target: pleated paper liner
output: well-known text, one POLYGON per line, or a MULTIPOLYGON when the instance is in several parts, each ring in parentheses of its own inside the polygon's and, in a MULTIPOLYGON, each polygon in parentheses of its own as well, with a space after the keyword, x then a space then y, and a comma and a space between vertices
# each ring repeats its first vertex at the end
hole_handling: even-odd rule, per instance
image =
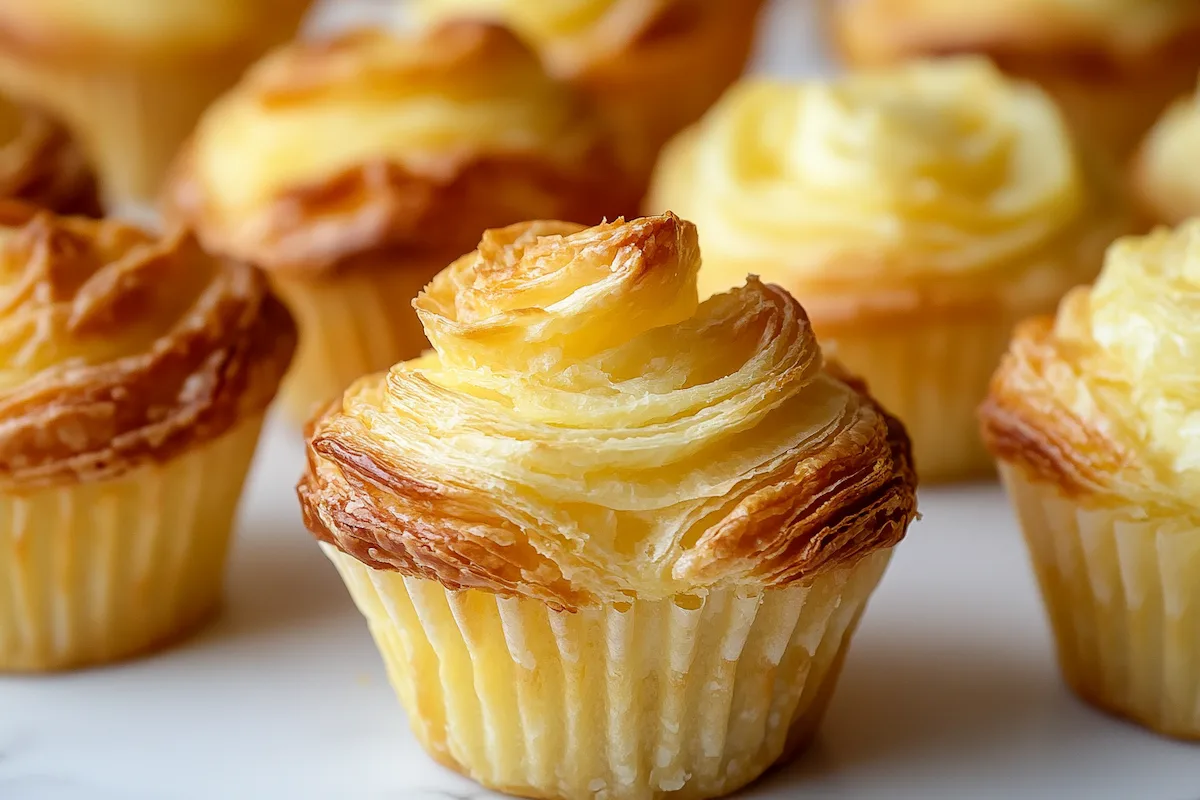
POLYGON ((984 447, 978 428, 977 408, 986 395, 991 376, 1008 344, 1013 321, 1008 319, 936 320, 883 330, 875 327, 836 326, 828 329, 817 328, 817 332, 828 353, 865 380, 871 393, 885 408, 903 422, 911 440, 914 466, 923 483, 975 477, 994 472, 993 459, 984 447))
POLYGON ((341 393, 353 381, 366 374, 387 370, 396 363, 417 356, 429 346, 411 302, 434 275, 449 263, 435 262, 425 266, 385 264, 374 268, 367 266, 329 277, 274 276, 273 286, 295 317, 301 334, 296 357, 281 389, 280 401, 288 418, 303 424, 313 412, 341 393))
POLYGON ((491 788, 527 797, 628 799, 716 797, 746 785, 779 759, 799 751, 810 740, 832 692, 854 628, 890 557, 890 550, 874 553, 851 567, 818 576, 815 580, 746 596, 729 589, 661 601, 639 601, 571 612, 556 612, 534 600, 503 598, 481 590, 449 591, 436 582, 373 569, 326 545, 372 632, 417 738, 435 759, 491 788))
POLYGON ((193 631, 215 611, 219 600, 230 532, 244 479, 258 440, 261 416, 164 464, 147 464, 114 479, 42 489, 28 494, 0 494, 0 671, 40 671, 73 668, 120 660, 159 648, 193 631))
POLYGON ((1142 509, 1128 505, 1089 509, 1062 495, 1053 484, 1032 481, 1016 467, 1003 465, 1000 472, 1018 513, 1055 636, 1060 667, 1068 684, 1086 701, 1167 735, 1200 740, 1200 531, 1194 518, 1149 518, 1142 509))

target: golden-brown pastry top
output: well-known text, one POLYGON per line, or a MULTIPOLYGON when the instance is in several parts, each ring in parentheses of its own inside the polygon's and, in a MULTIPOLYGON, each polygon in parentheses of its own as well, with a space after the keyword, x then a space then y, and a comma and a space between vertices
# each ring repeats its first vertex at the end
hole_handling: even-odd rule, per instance
POLYGON ((446 263, 472 248, 485 228, 548 215, 592 223, 629 209, 636 200, 616 163, 610 134, 578 92, 546 75, 535 54, 504 28, 478 23, 455 23, 410 36, 367 30, 350 33, 331 41, 294 43, 266 59, 204 116, 168 193, 168 214, 196 228, 205 246, 275 269, 326 269, 364 251, 378 248, 446 254, 446 263))
POLYGON ((1093 288, 1081 287, 1066 295, 1056 317, 1031 320, 1019 329, 995 377, 982 413, 985 438, 996 457, 1022 466, 1040 478, 1059 484, 1065 492, 1094 497, 1115 496, 1148 508, 1194 507, 1200 484, 1200 386, 1196 369, 1200 356, 1200 223, 1198 219, 1173 230, 1160 229, 1147 236, 1122 239, 1110 248, 1103 271, 1093 288))
POLYGON ((311 0, 5 0, 0 5, 0 47, 20 50, 30 55, 82 61, 145 56, 168 57, 223 51, 246 44, 277 41, 294 31, 311 0))
POLYGON ((463 18, 492 19, 511 27, 536 48, 552 73, 569 80, 594 97, 619 133, 624 160, 639 174, 648 175, 660 146, 676 132, 698 118, 742 72, 752 44, 761 0, 415 0, 410 4, 418 20, 428 24, 463 18))
POLYGON ((1168 109, 1148 134, 1132 163, 1133 187, 1143 210, 1154 222, 1176 224, 1200 214, 1200 173, 1194 166, 1200 158, 1200 89, 1192 95, 1181 99, 1168 109))
POLYGON ((1200 33, 1200 4, 1190 0, 976 0, 828 0, 836 37, 842 49, 856 64, 887 63, 918 55, 981 51, 1003 56, 1054 54, 1067 65, 1078 56, 1074 68, 1086 71, 1144 59, 1200 33))
POLYGON ((22 204, 0 200, 0 487, 10 490, 74 481, 107 479, 148 461, 165 459, 190 446, 216 437, 249 414, 261 412, 272 398, 295 347, 295 327, 283 307, 267 290, 264 277, 246 265, 206 257, 192 239, 177 235, 160 239, 120 222, 58 217, 22 204))
POLYGON ((530 596, 561 608, 696 592, 718 585, 760 588, 806 578, 897 542, 914 514, 915 488, 906 435, 858 386, 826 367, 803 310, 788 293, 757 280, 698 304, 695 282, 700 258, 694 226, 669 215, 595 226, 539 221, 486 232, 478 248, 440 273, 415 303, 434 351, 361 380, 309 427, 309 467, 298 488, 307 523, 316 535, 373 567, 504 594, 530 596))
POLYGON ((39 111, 0 97, 0 198, 17 199, 64 214, 98 216, 101 211, 95 178, 81 150, 64 128, 39 111))
POLYGON ((910 309, 990 303, 1019 309, 1054 302, 1063 291, 1094 276, 1107 241, 1128 230, 1124 201, 1077 154, 1063 120, 1051 100, 1035 85, 1007 78, 981 58, 928 61, 798 83, 751 78, 737 85, 693 128, 680 135, 663 152, 647 202, 648 211, 671 210, 695 221, 702 233, 702 295, 739 284, 749 272, 781 283, 801 296, 816 320, 852 313, 860 307, 910 309))

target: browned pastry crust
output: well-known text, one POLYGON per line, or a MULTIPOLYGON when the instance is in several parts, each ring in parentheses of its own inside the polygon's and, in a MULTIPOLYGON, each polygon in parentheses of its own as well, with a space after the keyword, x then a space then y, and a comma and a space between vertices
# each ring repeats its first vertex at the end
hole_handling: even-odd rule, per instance
POLYGON ((21 204, 0 201, 0 268, 7 274, 0 311, 0 340, 9 370, 0 397, 0 486, 10 492, 68 482, 111 478, 149 460, 160 461, 221 434, 247 415, 263 410, 273 396, 294 350, 296 334, 289 314, 268 291, 263 277, 247 265, 207 258, 191 238, 178 233, 159 239, 122 223, 60 218, 21 204))
MULTIPOLYGON (((474 247, 481 231, 525 219, 567 219, 590 223, 636 208, 639 193, 622 171, 611 138, 598 135, 588 151, 564 159, 553 153, 479 149, 430 154, 416 148, 401 161, 379 156, 319 179, 285 185, 247 215, 222 214, 213 195, 219 188, 205 185, 196 171, 194 145, 184 149, 165 194, 165 215, 194 229, 209 251, 225 253, 267 269, 311 274, 344 271, 363 263, 446 263, 474 247), (392 259, 357 258, 364 253, 393 255, 392 259)), ((324 93, 337 94, 340 81, 357 80, 399 85, 488 70, 489 63, 519 63, 531 72, 538 71, 535 55, 506 28, 475 22, 458 22, 438 27, 409 47, 420 59, 369 64, 369 77, 349 75, 357 48, 382 35, 373 31, 351 32, 325 42, 298 43, 252 72, 235 93, 252 96, 264 114, 281 113, 313 103, 324 93)), ((577 116, 592 113, 579 97, 577 116)))
MULTIPOLYGON (((902 428, 834 365, 823 369, 803 308, 784 290, 756 282, 701 307, 703 335, 757 342, 753 373, 736 372, 746 395, 798 402, 803 386, 835 387, 843 407, 819 424, 817 438, 766 440, 764 448, 786 447, 770 466, 730 477, 743 488, 714 505, 700 504, 703 523, 694 522, 667 584, 655 581, 651 592, 722 585, 779 586, 853 563, 866 554, 897 543, 915 513, 915 483, 908 439, 902 428)), ((317 537, 374 568, 437 581, 450 588, 475 588, 509 596, 529 596, 562 610, 638 596, 638 589, 606 571, 601 579, 574 578, 563 571, 574 545, 536 545, 529 530, 495 507, 506 503, 503 490, 484 491, 444 471, 425 446, 372 428, 375 414, 390 415, 416 393, 435 389, 428 376, 402 368, 364 379, 308 426, 308 468, 297 488, 306 524, 317 537)), ((638 306, 653 308, 671 301, 637 295, 691 280, 692 303, 697 255, 694 226, 670 215, 589 229, 557 223, 532 223, 486 234, 479 251, 450 266, 418 300, 428 331, 436 308, 456 316, 441 333, 480 348, 488 338, 504 349, 528 321, 528 335, 543 336, 556 317, 590 343, 598 312, 592 304, 582 319, 573 319, 560 300, 544 308, 522 307, 517 299, 525 281, 541 297, 554 296, 551 280, 577 286, 569 261, 592 259, 598 275, 609 273, 626 288, 604 300, 632 326, 641 324, 638 306), (571 242, 553 235, 530 239, 534 226, 590 238, 571 242), (480 313, 477 303, 500 303, 508 311, 480 313)), ((534 425, 526 420, 455 409, 465 420, 451 435, 517 437, 540 458, 573 460, 570 440, 587 421, 534 425)), ((702 449, 720 470, 724 459, 746 457, 716 433, 661 434, 662 423, 645 423, 644 430, 671 437, 663 461, 702 449)), ((622 374, 622 356, 607 350, 592 364, 622 374)), ((726 411, 735 400, 725 397, 720 414, 735 429, 748 424, 744 413, 726 411)), ((670 354, 640 351, 642 339, 633 339, 634 357, 662 361, 670 354)), ((453 356, 478 363, 489 351, 469 349, 453 356)), ((758 423, 768 432, 785 422, 770 416, 758 423)), ((497 372, 515 367, 499 355, 491 364, 497 372)), ((751 357, 731 344, 738 366, 751 357)), ((612 432, 612 447, 635 431, 612 432)), ((570 347, 558 338, 536 350, 570 347)), ((646 403, 660 402, 663 395, 646 395, 646 403)), ((689 414, 719 413, 701 406, 689 414)), ((582 396, 569 414, 590 402, 582 396)), ((605 340, 619 348, 620 333, 605 340)), ((713 419, 693 426, 712 430, 713 419)), ((516 355, 534 355, 522 345, 516 355)), ((683 466, 662 466, 667 474, 683 466)))
POLYGON ((63 214, 98 216, 102 213, 95 178, 81 150, 65 129, 37 110, 0 100, 0 197, 21 200, 63 214))
POLYGON ((1066 495, 1076 497, 1095 494, 1112 483, 1114 478, 1135 462, 1134 456, 1096 427, 1094 420, 1085 420, 1066 407, 1050 387, 1050 381, 1073 382, 1076 377, 1061 342, 1054 337, 1054 317, 1044 316, 1031 319, 1018 326, 1010 347, 992 381, 989 395, 980 410, 983 436, 988 449, 1001 461, 1018 465, 1038 480, 1056 485, 1066 495))

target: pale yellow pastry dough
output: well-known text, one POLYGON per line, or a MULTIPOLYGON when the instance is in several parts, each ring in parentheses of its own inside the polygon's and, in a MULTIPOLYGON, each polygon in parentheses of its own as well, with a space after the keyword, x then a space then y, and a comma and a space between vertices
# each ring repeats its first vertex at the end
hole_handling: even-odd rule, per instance
POLYGON ((354 383, 309 429, 309 465, 298 489, 307 525, 322 542, 366 617, 420 741, 435 759, 494 788, 525 796, 627 800, 715 797, 735 790, 810 741, 827 704, 857 619, 914 512, 915 489, 904 431, 837 367, 825 365, 802 308, 785 290, 756 281, 699 303, 695 283, 700 260, 695 226, 669 214, 595 226, 537 220, 486 232, 478 248, 441 272, 415 302, 434 351, 354 383))
POLYGON ((1069 684, 1088 701, 1169 735, 1200 739, 1200 684, 1194 634, 1200 621, 1200 411, 1200 394, 1194 377, 1200 344, 1195 308, 1200 298, 1200 221, 1190 221, 1174 231, 1161 229, 1144 238, 1121 240, 1110 249, 1103 273, 1092 288, 1081 287, 1064 298, 1056 318, 1037 317, 1020 326, 996 376, 982 414, 985 437, 997 459, 1022 523, 1057 640, 1060 662, 1069 684))
POLYGON ((1135 192, 1145 214, 1154 222, 1176 224, 1200 214, 1200 172, 1193 167, 1200 152, 1200 90, 1177 101, 1154 126, 1142 144, 1132 166, 1132 179, 1135 192))

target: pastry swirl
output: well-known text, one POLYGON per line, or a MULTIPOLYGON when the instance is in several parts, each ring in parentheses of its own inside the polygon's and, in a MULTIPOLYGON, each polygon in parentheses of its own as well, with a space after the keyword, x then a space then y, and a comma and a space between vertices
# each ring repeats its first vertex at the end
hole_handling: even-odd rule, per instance
POLYGON ((1194 164, 1200 152, 1200 89, 1188 97, 1181 99, 1171 106, 1146 137, 1134 162, 1133 180, 1136 192, 1145 209, 1156 221, 1172 224, 1177 224, 1200 213, 1200 177, 1189 165, 1194 164))
MULTIPOLYGON (((1063 123, 1052 102, 1033 85, 1008 80, 981 59, 914 63, 896 70, 860 72, 825 83, 784 84, 757 80, 739 84, 695 127, 669 146, 659 167, 649 207, 671 209, 698 223, 705 255, 704 290, 733 285, 765 264, 778 265, 772 277, 822 293, 914 292, 926 295, 995 292, 997 281, 1010 293, 1041 291, 1049 276, 1017 274, 1024 265, 1035 272, 1048 261, 1038 255, 1054 247, 1073 246, 1088 203, 1086 183, 1063 123)), ((1064 289, 1089 276, 1080 274, 1056 277, 1064 289)))
POLYGON ((298 490, 312 532, 369 565, 441 581, 444 585, 534 597, 560 608, 675 595, 720 585, 761 587, 802 579, 896 542, 914 513, 914 483, 904 431, 857 388, 825 368, 803 309, 787 292, 756 280, 698 305, 695 284, 700 258, 694 226, 669 215, 585 227, 563 222, 530 222, 487 232, 477 250, 448 266, 414 302, 434 351, 355 384, 310 430, 309 468, 298 490))
POLYGON ((99 216, 100 210, 95 179, 80 149, 64 129, 36 110, 0 98, 0 197, 20 200, 47 208, 58 213, 99 216))
POLYGON ((594 222, 633 206, 606 129, 580 94, 547 76, 535 55, 505 28, 460 21, 405 39, 378 30, 353 32, 331 41, 298 43, 281 49, 258 65, 239 86, 206 114, 179 169, 168 202, 171 212, 195 226, 206 246, 272 269, 326 270, 362 250, 386 248, 410 255, 431 252, 446 255, 443 264, 472 248, 482 230, 521 219, 548 217, 594 222))
POLYGON ((262 411, 271 399, 294 349, 295 331, 287 312, 267 291, 264 279, 248 266, 206 257, 192 240, 178 234, 159 240, 135 228, 118 223, 62 218, 8 201, 0 204, 0 485, 7 490, 113 477, 148 460, 163 460, 189 446, 217 437, 248 413, 262 411))
POLYGON ((994 454, 1020 464, 1076 494, 1117 494, 1149 508, 1177 509, 1181 501, 1192 507, 1200 484, 1199 390, 1194 370, 1200 356, 1200 331, 1194 309, 1200 298, 1200 221, 1191 221, 1174 231, 1161 229, 1145 237, 1122 239, 1111 247, 1102 274, 1092 289, 1080 287, 1064 298, 1055 320, 1036 319, 1022 326, 994 379, 989 398, 982 411, 985 436, 994 454))

